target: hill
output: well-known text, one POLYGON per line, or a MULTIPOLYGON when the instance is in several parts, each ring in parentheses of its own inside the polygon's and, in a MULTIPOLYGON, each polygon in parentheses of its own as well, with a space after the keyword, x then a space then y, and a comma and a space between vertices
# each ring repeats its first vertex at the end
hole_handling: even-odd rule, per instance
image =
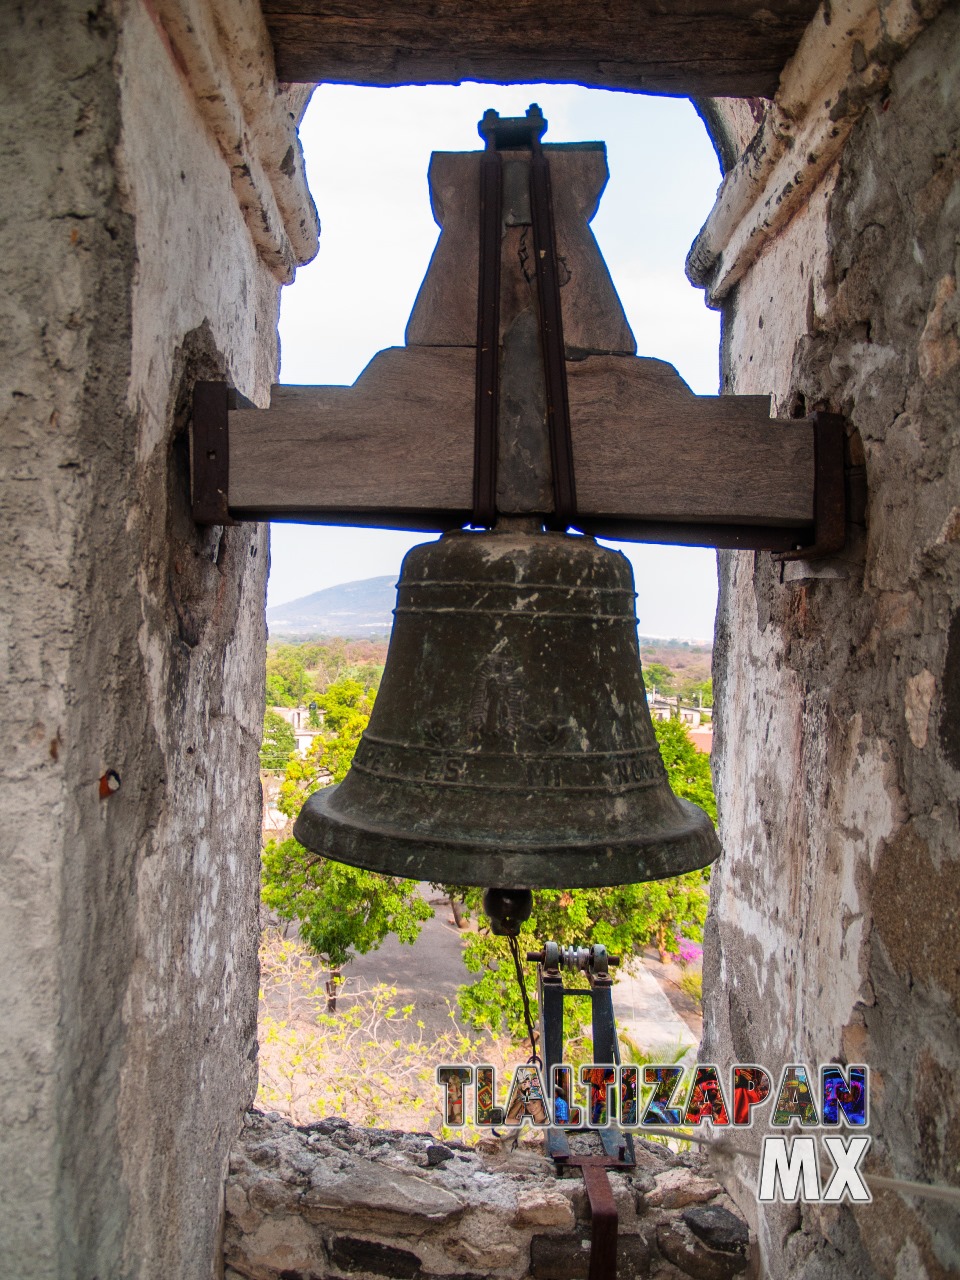
POLYGON ((642 663, 646 666, 652 663, 659 663, 671 670, 682 683, 689 680, 698 681, 709 679, 711 675, 712 655, 712 645, 680 640, 665 640, 657 638, 640 636, 639 640, 642 663))
POLYGON ((267 610, 267 622, 271 637, 337 636, 347 638, 364 638, 388 634, 392 625, 392 612, 396 602, 396 575, 386 575, 333 586, 267 610))
MULTIPOLYGON (((388 637, 393 623, 392 611, 396 602, 396 579, 393 574, 336 585, 267 609, 267 620, 271 639, 301 639, 341 637, 347 640, 388 637)), ((659 661, 682 676, 703 679, 709 677, 712 645, 693 641, 639 636, 643 661, 659 661)))

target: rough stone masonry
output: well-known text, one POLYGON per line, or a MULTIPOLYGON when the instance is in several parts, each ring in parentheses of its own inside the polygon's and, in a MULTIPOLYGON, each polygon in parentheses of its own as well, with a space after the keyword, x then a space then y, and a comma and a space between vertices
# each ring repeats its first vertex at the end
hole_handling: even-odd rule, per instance
MULTIPOLYGON (((501 1140, 491 1134, 474 1147, 421 1134, 353 1127, 335 1118, 298 1128, 277 1116, 250 1111, 232 1155, 227 1185, 225 1251, 227 1280, 380 1280, 445 1280, 586 1280, 589 1261, 589 1218, 586 1194, 579 1172, 558 1175, 539 1137, 501 1140)), ((704 1173, 701 1157, 674 1156, 665 1146, 639 1139, 635 1171, 609 1173, 619 1215, 618 1280, 725 1280, 752 1274, 748 1227, 718 1183, 704 1173)), ((593 1140, 594 1136, 571 1139, 572 1146, 593 1140)))
MULTIPOLYGON (((846 553, 820 562, 781 562, 769 554, 722 553, 715 673, 718 692, 714 767, 724 853, 715 873, 706 941, 704 1062, 867 1062, 873 1071, 869 1172, 960 1187, 960 528, 960 299, 960 11, 955 4, 824 5, 724 188, 689 261, 692 273, 724 313, 724 387, 738 393, 773 392, 778 412, 802 414, 821 407, 846 415, 851 483, 865 481, 867 505, 851 523, 846 553)), ((955 1205, 884 1191, 868 1206, 756 1205, 754 1165, 745 1161, 732 1171, 729 1187, 757 1230, 765 1269, 781 1280, 844 1276, 940 1280, 960 1272, 960 1218, 955 1205)))
POLYGON ((258 6, 219 0, 215 12, 201 2, 55 3, 0 5, 0 149, 5 179, 0 187, 0 423, 3 435, 0 660, 3 772, 0 801, 0 958, 4 1028, 0 1043, 0 1270, 9 1277, 209 1277, 217 1264, 227 1153, 256 1084, 258 745, 261 729, 267 535, 261 526, 198 530, 190 515, 187 422, 193 381, 226 376, 248 396, 265 404, 276 370, 279 285, 317 245, 316 215, 303 181, 295 121, 304 94, 278 94, 258 6), (120 789, 103 791, 99 781, 112 769, 120 789))

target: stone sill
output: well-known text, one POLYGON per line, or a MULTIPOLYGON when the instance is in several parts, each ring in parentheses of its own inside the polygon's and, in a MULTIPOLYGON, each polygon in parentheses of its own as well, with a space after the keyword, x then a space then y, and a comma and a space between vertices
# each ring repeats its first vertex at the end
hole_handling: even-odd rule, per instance
MULTIPOLYGON (((422 1134, 359 1128, 333 1118, 299 1129, 277 1115, 250 1111, 233 1152, 226 1190, 225 1260, 228 1280, 374 1280, 379 1277, 449 1280, 586 1280, 590 1247, 588 1203, 579 1173, 557 1173, 535 1131, 525 1130, 519 1142, 487 1135, 476 1148, 422 1134)), ((637 1170, 609 1175, 619 1213, 618 1280, 638 1278, 721 1280, 752 1273, 747 1227, 719 1185, 705 1175, 702 1156, 677 1156, 659 1144, 637 1140, 637 1170)), ((592 1135, 571 1142, 596 1142, 592 1135)))

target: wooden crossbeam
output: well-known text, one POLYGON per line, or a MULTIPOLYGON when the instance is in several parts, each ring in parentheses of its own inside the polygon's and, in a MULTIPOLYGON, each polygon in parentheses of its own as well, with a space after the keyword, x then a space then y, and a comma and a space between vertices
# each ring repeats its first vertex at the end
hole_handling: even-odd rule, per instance
POLYGON ((577 83, 589 86, 687 96, 773 96, 782 70, 818 6, 810 0, 672 0, 668 3, 639 4, 631 0, 529 0, 521 5, 514 0, 393 0, 389 5, 366 0, 262 0, 280 81, 384 85, 455 83, 463 81, 577 83))
MULTIPOLYGON (((545 522, 624 539, 794 551, 799 547, 832 550, 843 543, 843 430, 838 419, 772 420, 768 396, 696 396, 669 363, 636 356, 633 335, 589 225, 608 175, 602 143, 544 146, 552 177, 556 244, 542 251, 555 258, 558 284, 550 359, 569 406, 569 451, 575 484, 555 485, 544 353, 549 344, 539 304, 530 151, 507 147, 500 156, 502 190, 493 228, 500 236, 496 462, 487 478, 495 490, 494 511, 504 516, 537 515, 545 522), (562 514, 551 521, 558 491, 562 514)), ((378 352, 353 386, 274 387, 269 410, 229 400, 226 385, 200 384, 195 397, 192 457, 195 516, 208 524, 230 519, 276 519, 442 531, 488 517, 474 510, 477 374, 480 152, 434 154, 430 168, 431 198, 442 232, 407 327, 407 345, 378 352)), ((507 134, 525 122, 506 121, 507 134)))
MULTIPOLYGON (((810 535, 814 522, 815 482, 814 429, 811 420, 770 420, 768 397, 699 397, 690 392, 672 366, 659 361, 629 356, 600 355, 566 362, 578 493, 578 528, 649 540, 789 548, 810 535)), ((379 352, 352 387, 274 387, 270 409, 227 409, 229 465, 220 482, 229 515, 236 519, 277 519, 432 530, 452 528, 470 518, 473 466, 473 347, 404 347, 379 352)))

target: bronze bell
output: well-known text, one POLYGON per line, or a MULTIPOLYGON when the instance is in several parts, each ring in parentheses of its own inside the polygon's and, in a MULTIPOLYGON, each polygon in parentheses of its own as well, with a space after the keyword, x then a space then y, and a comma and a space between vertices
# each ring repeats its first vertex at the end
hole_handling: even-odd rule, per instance
POLYGON ((602 886, 662 878, 705 866, 718 856, 719 844, 708 815, 670 790, 647 708, 638 650, 632 570, 626 558, 585 536, 540 531, 531 527, 453 532, 410 551, 403 564, 386 670, 370 721, 345 781, 316 793, 305 804, 293 831, 299 842, 328 858, 380 872, 423 880, 513 889, 602 886))

